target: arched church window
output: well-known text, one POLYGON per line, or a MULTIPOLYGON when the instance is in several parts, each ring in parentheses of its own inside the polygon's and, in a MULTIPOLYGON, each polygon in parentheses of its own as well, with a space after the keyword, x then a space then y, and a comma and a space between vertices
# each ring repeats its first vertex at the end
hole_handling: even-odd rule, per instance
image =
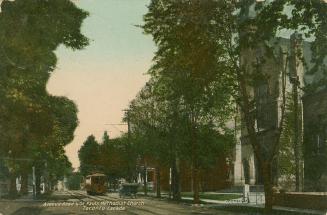
POLYGON ((267 123, 269 120, 269 113, 267 112, 269 101, 269 92, 268 83, 264 81, 260 82, 255 88, 255 97, 256 109, 256 113, 257 127, 260 129, 264 129, 268 127, 267 123))

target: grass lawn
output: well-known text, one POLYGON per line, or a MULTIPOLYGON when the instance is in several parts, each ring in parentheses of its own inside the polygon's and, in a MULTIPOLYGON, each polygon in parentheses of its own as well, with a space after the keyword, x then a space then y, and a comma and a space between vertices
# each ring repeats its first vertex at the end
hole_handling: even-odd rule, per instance
MULTIPOLYGON (((242 196, 242 194, 221 194, 205 193, 200 193, 200 199, 204 199, 217 200, 223 200, 221 201, 235 199, 243 197, 242 196)), ((182 197, 193 197, 193 193, 189 192, 184 192, 180 195, 182 195, 182 197)))

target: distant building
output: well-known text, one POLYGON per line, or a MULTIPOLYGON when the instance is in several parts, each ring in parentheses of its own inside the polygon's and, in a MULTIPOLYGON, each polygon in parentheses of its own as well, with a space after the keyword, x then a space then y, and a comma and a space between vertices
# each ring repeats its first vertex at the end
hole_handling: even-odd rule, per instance
MULTIPOLYGON (((159 183, 162 191, 171 191, 172 176, 171 171, 172 171, 169 167, 159 164, 154 160, 147 156, 146 161, 146 174, 144 178, 144 166, 140 162, 139 170, 136 183, 140 183, 142 187, 145 179, 147 181, 147 185, 149 189, 155 191, 159 183), (160 170, 160 178, 158 178, 156 173, 158 166, 160 170), (157 182, 160 180, 160 183, 157 182)), ((221 158, 217 160, 215 165, 211 168, 207 169, 201 169, 199 172, 200 184, 199 188, 200 192, 211 191, 215 191, 227 188, 231 186, 232 184, 229 177, 230 167, 226 161, 226 158, 222 156, 221 158)), ((188 192, 192 191, 192 168, 188 163, 184 161, 179 161, 180 176, 179 174, 180 186, 181 192, 188 192)))

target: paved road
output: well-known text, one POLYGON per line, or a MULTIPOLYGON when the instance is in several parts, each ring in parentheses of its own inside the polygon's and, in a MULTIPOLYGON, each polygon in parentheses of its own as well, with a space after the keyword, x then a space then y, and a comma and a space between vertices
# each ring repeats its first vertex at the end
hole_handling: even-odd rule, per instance
POLYGON ((119 198, 117 194, 113 193, 100 196, 87 196, 84 191, 67 191, 65 192, 57 192, 52 195, 51 200, 45 201, 0 201, 0 215, 73 215, 77 214, 82 215, 94 214, 99 215, 109 214, 144 215, 183 215, 192 214, 205 215, 209 214, 230 215, 235 214, 229 212, 219 211, 205 207, 197 207, 169 202, 165 200, 149 199, 150 198, 123 199, 119 198))

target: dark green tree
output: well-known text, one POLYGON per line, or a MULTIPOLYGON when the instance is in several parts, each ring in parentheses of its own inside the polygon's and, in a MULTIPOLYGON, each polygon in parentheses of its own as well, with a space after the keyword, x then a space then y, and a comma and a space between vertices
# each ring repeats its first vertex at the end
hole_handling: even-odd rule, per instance
MULTIPOLYGON (((54 52, 60 44, 73 49, 81 49, 88 44, 88 40, 80 31, 82 21, 87 17, 88 13, 76 7, 71 1, 65 0, 52 1, 38 0, 24 0, 10 1, 4 0, 1 5, 0 22, 0 97, 2 102, 1 106, 0 121, 1 128, 6 134, 1 144, 0 150, 2 155, 9 158, 8 162, 12 180, 11 192, 15 194, 15 178, 18 174, 22 174, 25 179, 29 164, 16 161, 16 158, 28 157, 28 159, 34 159, 34 164, 39 163, 43 163, 48 158, 45 153, 49 143, 46 140, 54 130, 58 131, 58 128, 54 129, 56 123, 49 104, 51 99, 46 92, 46 84, 51 72, 55 69, 57 60, 54 52)), ((64 131, 69 133, 64 136, 73 136, 73 131, 64 131)), ((69 143, 64 141, 63 145, 69 143)), ((59 150, 62 154, 64 150, 59 150)), ((61 158, 63 154, 57 156, 61 158)))
POLYGON ((184 133, 187 138, 183 140, 185 147, 191 151, 182 154, 189 155, 188 159, 192 167, 192 173, 194 197, 194 202, 199 204, 199 170, 201 167, 201 158, 200 154, 201 148, 205 146, 201 144, 200 135, 200 126, 213 125, 212 129, 220 127, 224 124, 229 117, 231 112, 231 96, 233 92, 232 77, 230 74, 224 72, 226 65, 218 60, 221 52, 218 38, 223 33, 217 30, 222 24, 220 14, 211 8, 217 8, 219 2, 215 1, 152 1, 149 7, 149 11, 144 17, 145 25, 143 26, 145 33, 151 34, 158 48, 150 74, 159 80, 164 81, 166 86, 170 91, 170 99, 173 98, 175 105, 180 106, 182 113, 180 117, 183 121, 184 133))
POLYGON ((91 174, 96 171, 98 171, 100 167, 101 168, 99 160, 100 156, 100 154, 99 150, 100 146, 93 135, 89 135, 78 152, 78 154, 80 162, 80 170, 81 174, 85 176, 91 174))
POLYGON ((71 190, 80 190, 81 186, 81 184, 83 181, 83 176, 82 174, 78 172, 76 172, 72 173, 68 178, 67 181, 68 189, 71 190))

